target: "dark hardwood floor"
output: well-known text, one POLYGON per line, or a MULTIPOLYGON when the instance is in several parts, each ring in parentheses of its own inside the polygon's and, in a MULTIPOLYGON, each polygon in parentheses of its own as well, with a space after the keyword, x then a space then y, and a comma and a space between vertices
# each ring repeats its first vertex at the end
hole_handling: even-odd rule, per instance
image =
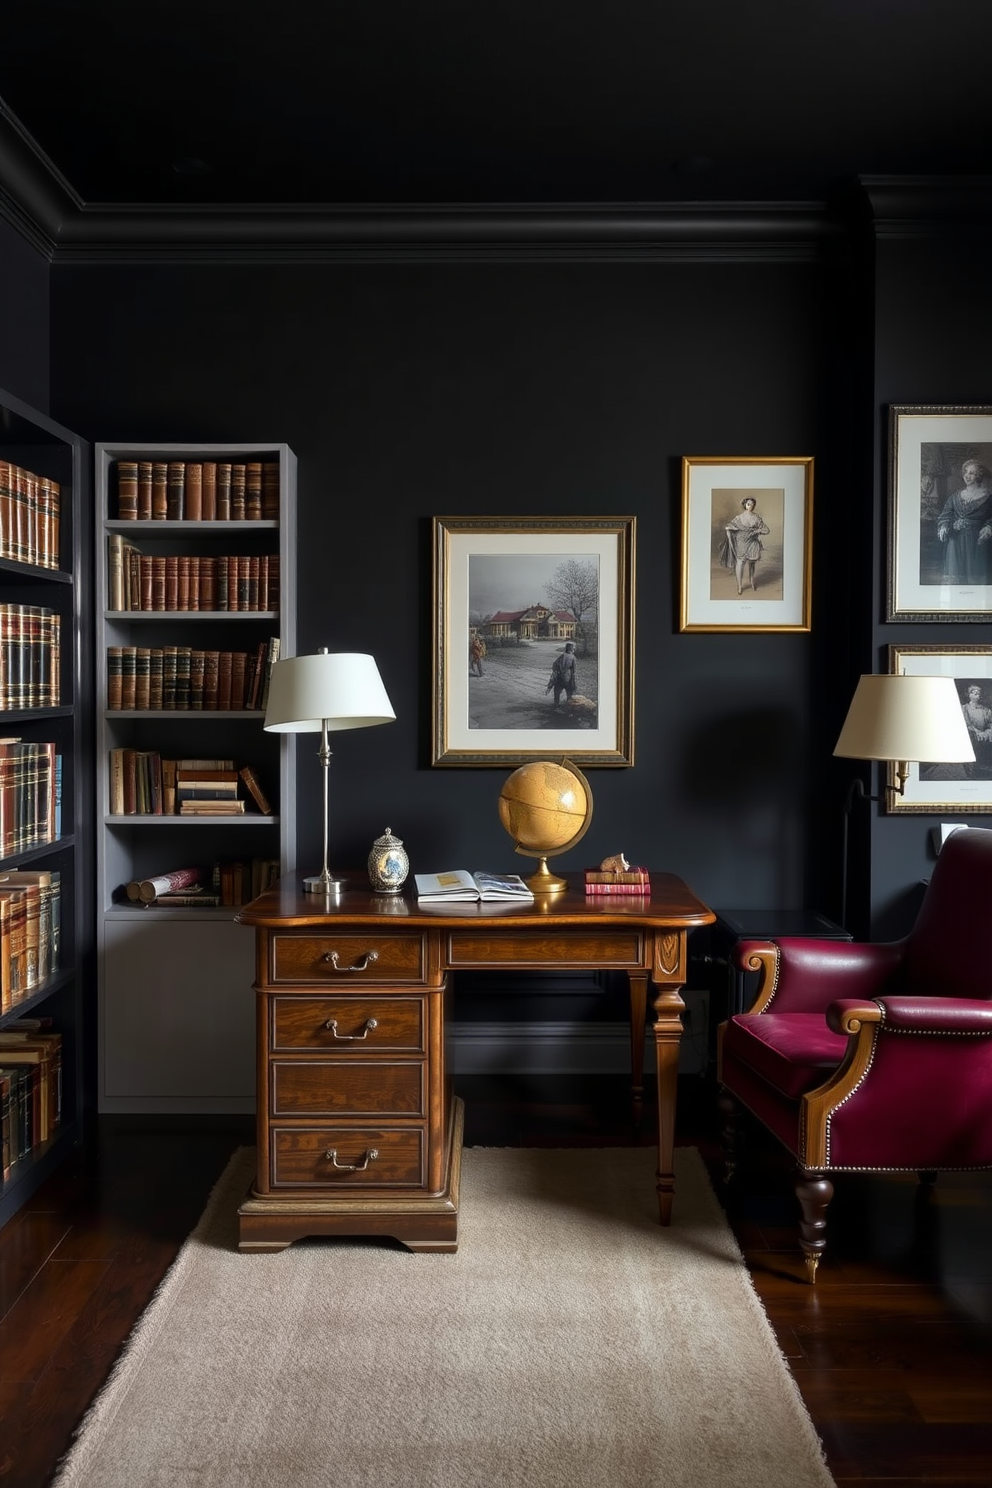
MULTIPOLYGON (((992 1486, 992 1174, 944 1175, 930 1192, 901 1176, 839 1179, 831 1213, 831 1244, 814 1289, 806 1286, 795 1242, 795 1216, 787 1162, 758 1137, 727 1208, 757 1288, 822 1439, 837 1483, 905 1488, 916 1484, 992 1486)), ((251 1121, 101 1118, 74 1158, 0 1233, 0 1482, 7 1488, 42 1488, 199 1213, 233 1148, 254 1141, 251 1121)), ((636 1135, 628 1123, 625 1080, 609 1077, 503 1077, 462 1079, 468 1144, 602 1146, 654 1142, 650 1121, 636 1135)), ((697 1144, 718 1177, 713 1090, 701 1079, 681 1080, 678 1140, 697 1144)))

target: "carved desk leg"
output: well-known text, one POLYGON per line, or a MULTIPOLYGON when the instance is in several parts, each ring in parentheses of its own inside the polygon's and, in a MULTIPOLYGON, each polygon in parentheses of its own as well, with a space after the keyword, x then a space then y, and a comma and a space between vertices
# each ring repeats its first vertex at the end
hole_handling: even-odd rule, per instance
POLYGON ((660 1224, 670 1224, 674 1192, 674 1142, 679 1048, 682 1031, 681 1014, 685 1006, 680 994, 684 981, 686 933, 674 931, 657 933, 655 939, 653 980, 657 990, 654 1006, 656 1014, 654 1028, 657 1071, 658 1132, 658 1170, 656 1174, 660 1224))

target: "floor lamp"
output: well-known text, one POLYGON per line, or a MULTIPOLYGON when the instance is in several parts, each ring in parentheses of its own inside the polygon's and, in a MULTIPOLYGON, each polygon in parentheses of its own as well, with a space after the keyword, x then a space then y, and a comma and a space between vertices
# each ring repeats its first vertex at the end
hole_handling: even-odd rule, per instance
POLYGON ((318 756, 323 775, 323 866, 320 874, 303 879, 304 890, 338 898, 346 881, 332 877, 328 869, 328 779, 331 754, 328 744, 328 733, 372 726, 396 720, 373 656, 359 653, 329 653, 325 646, 317 654, 279 660, 272 668, 264 727, 269 732, 292 733, 320 732, 321 740, 318 756))
POLYGON ((841 897, 841 922, 846 929, 849 819, 856 799, 884 800, 888 793, 903 795, 912 762, 974 762, 975 756, 953 677, 888 674, 861 676, 834 751, 834 756, 893 763, 896 783, 888 783, 883 794, 867 797, 860 777, 852 781, 844 804, 841 897))

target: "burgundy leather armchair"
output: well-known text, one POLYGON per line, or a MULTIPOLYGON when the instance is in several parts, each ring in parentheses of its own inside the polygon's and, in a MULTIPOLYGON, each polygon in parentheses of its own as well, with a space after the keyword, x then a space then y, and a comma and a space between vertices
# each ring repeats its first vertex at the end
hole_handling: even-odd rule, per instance
POLYGON ((750 1012, 730 1018, 720 1029, 719 1073, 728 1177, 735 1167, 735 1118, 741 1105, 779 1139, 797 1161, 796 1191, 801 1210, 800 1239, 810 1283, 825 1246, 826 1211, 834 1190, 828 1174, 859 1171, 914 1171, 931 1180, 938 1170, 992 1168, 992 830, 968 829, 951 834, 940 852, 912 932, 902 941, 882 944, 804 939, 740 942, 734 950, 739 968, 760 972, 758 994, 750 1012))

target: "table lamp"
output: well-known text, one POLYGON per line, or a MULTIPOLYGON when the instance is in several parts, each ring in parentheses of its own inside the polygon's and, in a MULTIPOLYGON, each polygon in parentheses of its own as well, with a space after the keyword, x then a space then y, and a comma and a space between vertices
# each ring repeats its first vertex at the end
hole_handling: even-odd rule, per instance
POLYGON ((265 731, 285 733, 320 732, 321 740, 318 756, 323 771, 323 866, 320 874, 303 879, 304 890, 338 898, 344 887, 344 880, 332 877, 328 869, 328 776, 331 753, 328 744, 329 732, 363 728, 396 720, 373 656, 360 653, 329 653, 325 646, 317 654, 283 659, 274 664, 271 675, 264 726, 265 731))
MULTIPOLYGON (((893 763, 896 783, 887 782, 886 791, 902 796, 912 762, 974 762, 975 756, 954 679, 948 676, 864 675, 860 678, 834 751, 834 756, 893 763)), ((848 820, 857 796, 866 797, 860 778, 853 780, 844 806, 843 861, 841 924, 846 915, 848 838, 848 820)), ((866 799, 881 800, 883 795, 866 799)))

